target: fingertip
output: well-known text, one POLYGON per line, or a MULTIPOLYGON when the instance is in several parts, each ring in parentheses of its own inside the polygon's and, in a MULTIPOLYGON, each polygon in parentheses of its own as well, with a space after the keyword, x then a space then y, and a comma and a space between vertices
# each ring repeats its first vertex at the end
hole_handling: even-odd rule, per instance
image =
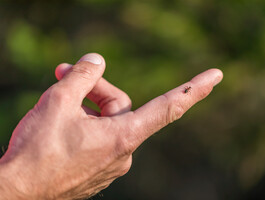
POLYGON ((223 74, 221 70, 216 68, 211 68, 199 74, 193 78, 192 78, 191 82, 201 85, 207 85, 213 87, 220 83, 223 78, 223 74))
POLYGON ((214 73, 215 78, 213 84, 213 86, 215 86, 221 82, 223 78, 223 73, 220 69, 216 68, 209 69, 213 72, 211 73, 214 73))
POLYGON ((59 64, 56 68, 55 71, 55 75, 57 79, 57 80, 61 80, 67 72, 72 66, 71 64, 65 63, 61 63, 63 64, 59 64))

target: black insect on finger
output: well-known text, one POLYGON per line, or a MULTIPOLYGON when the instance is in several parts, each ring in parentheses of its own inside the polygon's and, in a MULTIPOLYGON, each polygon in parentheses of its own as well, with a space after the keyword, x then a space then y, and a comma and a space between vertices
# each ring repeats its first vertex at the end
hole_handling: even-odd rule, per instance
POLYGON ((192 87, 188 86, 186 87, 185 87, 184 91, 185 95, 186 93, 190 93, 191 89, 191 88, 192 87))

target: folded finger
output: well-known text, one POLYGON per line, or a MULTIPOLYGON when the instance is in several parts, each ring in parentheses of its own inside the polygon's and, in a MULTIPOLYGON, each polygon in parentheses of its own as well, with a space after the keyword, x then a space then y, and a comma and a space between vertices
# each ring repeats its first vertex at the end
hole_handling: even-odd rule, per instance
MULTIPOLYGON (((124 113, 130 111, 131 107, 131 101, 127 94, 107 81, 103 78, 100 78, 99 80, 91 91, 87 94, 87 98, 89 99, 98 105, 101 111, 101 116, 111 116, 124 113)), ((70 70, 72 66, 71 64, 64 63, 59 65, 56 69, 55 74, 58 80, 61 80, 66 73, 70 70)))
POLYGON ((56 72, 56 77, 61 80, 55 86, 60 89, 66 95, 71 98, 72 102, 81 105, 83 101, 87 94, 91 92, 94 87, 103 74, 105 69, 105 61, 100 55, 92 53, 93 54, 88 54, 82 57, 77 64, 73 65, 72 67, 64 65, 57 67, 56 72), (61 67, 63 69, 61 74, 60 71, 61 67))

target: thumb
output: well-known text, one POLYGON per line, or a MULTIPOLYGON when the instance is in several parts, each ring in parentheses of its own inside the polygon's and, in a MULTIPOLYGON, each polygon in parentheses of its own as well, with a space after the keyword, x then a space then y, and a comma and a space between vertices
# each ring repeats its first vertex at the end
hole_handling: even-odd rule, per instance
POLYGON ((92 53, 88 54, 87 54, 80 59, 76 64, 72 66, 70 65, 64 65, 66 66, 63 72, 59 72, 57 67, 56 72, 56 76, 60 81, 57 83, 59 88, 60 86, 66 92, 70 95, 73 100, 78 102, 81 103, 86 96, 94 87, 103 74, 105 69, 105 62, 103 58, 103 57, 98 54, 92 53))

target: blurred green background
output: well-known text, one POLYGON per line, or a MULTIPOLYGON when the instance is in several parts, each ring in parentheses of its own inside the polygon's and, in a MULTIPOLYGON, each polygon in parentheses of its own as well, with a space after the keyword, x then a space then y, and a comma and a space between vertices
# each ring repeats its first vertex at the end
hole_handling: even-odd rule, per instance
POLYGON ((167 199, 182 200, 265 199, 265 111, 264 107, 265 97, 265 0, 117 0, 13 1, 0 1, 0 146, 6 146, 13 130, 18 122, 37 101, 41 94, 56 81, 54 74, 55 67, 62 62, 74 63, 83 55, 89 52, 98 52, 105 57, 107 65, 104 77, 112 83, 128 93, 133 102, 134 110, 149 100, 187 81, 195 75, 211 67, 217 67, 224 71, 224 79, 208 98, 195 106, 179 120, 160 131, 143 144, 135 153, 133 166, 127 175, 117 180, 107 189, 93 199, 153 200, 167 199))

